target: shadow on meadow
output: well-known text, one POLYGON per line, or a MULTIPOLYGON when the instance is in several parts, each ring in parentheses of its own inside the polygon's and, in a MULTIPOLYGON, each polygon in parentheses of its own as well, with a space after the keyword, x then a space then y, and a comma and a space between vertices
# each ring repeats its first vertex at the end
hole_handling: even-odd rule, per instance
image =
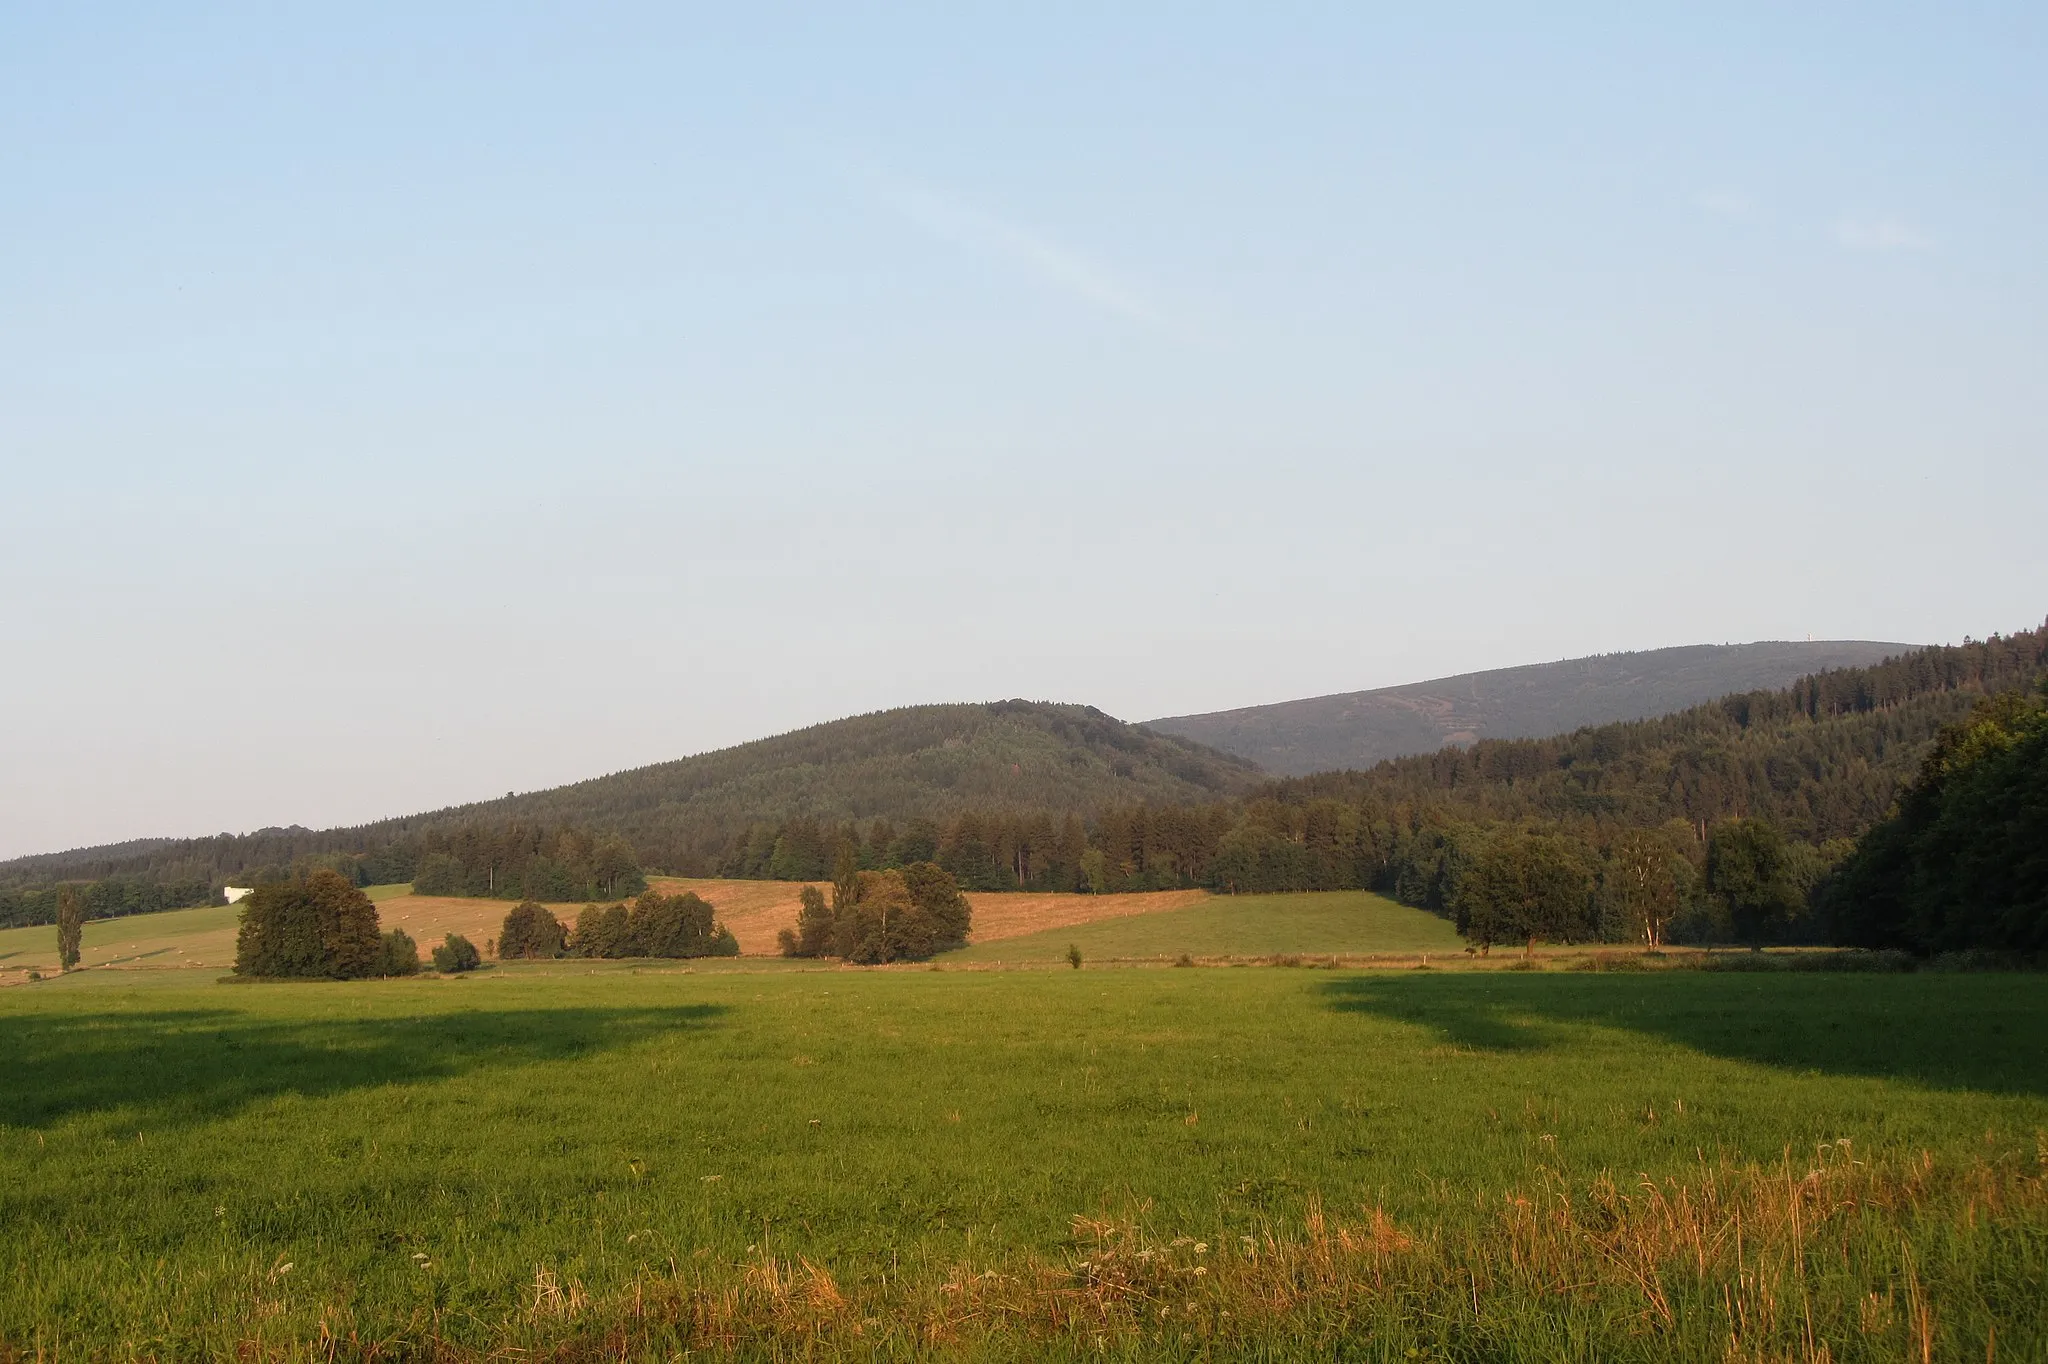
POLYGON ((2048 1095, 2048 991, 2039 975, 1841 976, 1672 972, 1649 975, 1501 973, 1403 977, 1367 976, 1331 981, 1321 987, 1332 1008, 1430 1027, 1454 1044, 1482 1052, 1531 1054, 1573 1045, 1572 1029, 1588 1026, 1647 1034, 1709 1055, 1798 1071, 1902 1079, 1933 1088, 2048 1095))
POLYGON ((211 1120, 277 1095, 323 1097, 358 1088, 450 1078, 487 1068, 572 1059, 660 1035, 706 1028, 724 1009, 709 1004, 660 1008, 477 1010, 358 1019, 279 1019, 227 1009, 188 1009, 0 1018, 0 1125, 45 1126, 75 1115, 114 1111, 157 1125, 211 1120))

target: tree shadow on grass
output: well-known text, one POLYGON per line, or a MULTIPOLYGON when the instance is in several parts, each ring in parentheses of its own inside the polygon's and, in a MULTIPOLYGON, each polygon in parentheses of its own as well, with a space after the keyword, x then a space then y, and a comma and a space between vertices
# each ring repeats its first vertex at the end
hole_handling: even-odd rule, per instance
POLYGON ((320 1098, 360 1088, 454 1077, 483 1069, 574 1059, 661 1035, 706 1029, 724 1009, 700 1004, 658 1008, 482 1010, 357 1019, 279 1019, 219 1008, 0 1017, 0 1125, 43 1127, 80 1114, 117 1112, 145 1125, 165 1126, 216 1119, 266 1099, 288 1094, 320 1098))
POLYGON ((1488 973, 1434 976, 1367 976, 1331 981, 1322 987, 1332 1008, 1430 1027, 1456 1045, 1493 1053, 1532 1053, 1567 1045, 1567 1026, 1588 1025, 1651 1035, 1709 1055, 1798 1071, 1903 1079, 1931 1088, 2048 1095, 2048 990, 2042 977, 2018 975, 1916 976, 1673 972, 1644 975, 1488 973))

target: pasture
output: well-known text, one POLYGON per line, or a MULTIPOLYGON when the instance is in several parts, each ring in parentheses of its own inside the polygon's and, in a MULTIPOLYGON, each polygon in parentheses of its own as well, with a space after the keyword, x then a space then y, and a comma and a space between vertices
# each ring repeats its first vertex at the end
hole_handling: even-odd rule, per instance
MULTIPOLYGON (((222 972, 233 967, 239 910, 230 906, 213 906, 89 922, 84 928, 81 965, 86 968, 155 969, 190 967, 222 972)), ((974 942, 984 944, 1074 925, 1125 919, 1182 909, 1211 900, 1203 890, 1095 896, 999 893, 970 893, 975 917, 974 942)), ((711 903, 720 921, 732 929, 746 957, 773 957, 777 952, 777 931, 795 926, 802 883, 654 877, 649 884, 665 892, 693 891, 711 903)), ((423 955, 449 933, 465 935, 480 947, 497 934, 511 903, 503 900, 413 895, 406 884, 367 887, 385 929, 402 928, 414 938, 423 955)), ((55 928, 47 925, 0 930, 0 986, 24 983, 32 972, 50 976, 58 971, 55 928)), ((572 925, 582 905, 569 903, 548 906, 564 922, 572 925)))
POLYGON ((701 970, 567 962, 497 967, 467 979, 223 986, 202 972, 88 972, 0 994, 0 1343, 38 1357, 670 1357, 690 1349, 776 1357, 1149 1357, 1870 1360, 2048 1358, 2048 995, 2028 976, 1352 971, 1261 968, 1129 971, 701 970))
POLYGON ((1449 921, 1363 890, 1319 893, 1200 897, 1168 909, 1133 915, 1111 916, 1014 935, 984 936, 978 931, 968 947, 942 958, 948 963, 1042 963, 1062 961, 1070 945, 1079 948, 1088 962, 1171 961, 1184 954, 1199 958, 1252 958, 1278 955, 1461 954, 1464 945, 1449 921))

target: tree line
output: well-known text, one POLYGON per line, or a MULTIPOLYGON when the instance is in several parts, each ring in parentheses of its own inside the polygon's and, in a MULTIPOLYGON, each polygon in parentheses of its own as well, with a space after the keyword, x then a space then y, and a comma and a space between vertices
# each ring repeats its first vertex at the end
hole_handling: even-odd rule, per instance
POLYGON ((715 921, 713 907, 692 891, 671 895, 648 889, 630 903, 587 904, 569 929, 544 905, 528 900, 510 910, 493 945, 500 960, 536 960, 574 957, 600 959, 645 958, 679 959, 739 955, 739 945, 729 930, 715 921))
MULTIPOLYGON (((382 930, 376 904, 339 872, 321 867, 306 874, 263 884, 242 902, 234 973, 247 978, 310 978, 353 979, 415 975, 422 969, 416 942, 401 929, 382 930)), ((649 890, 629 904, 587 905, 572 934, 544 905, 524 901, 509 911, 494 946, 499 959, 544 959, 567 956, 679 958, 738 955, 738 944, 729 931, 714 921, 712 907, 693 892, 670 896, 649 890)), ((483 955, 463 936, 451 933, 430 955, 436 970, 450 974, 477 968, 483 955)), ((76 964, 76 927, 66 918, 60 939, 66 970, 76 964)), ((66 896, 67 911, 76 903, 76 896, 66 896)))
MULTIPOLYGON (((1739 694, 1658 719, 1597 726, 1542 740, 1492 740, 1350 772, 1284 779, 1214 799, 1103 804, 1092 811, 998 804, 961 806, 948 815, 832 820, 809 814, 757 820, 666 862, 615 832, 527 823, 428 825, 362 850, 308 850, 257 870, 275 880, 327 868, 360 885, 409 880, 422 892, 569 902, 620 898, 645 888, 638 861, 674 873, 810 881, 933 865, 966 891, 1022 890, 1101 893, 1200 886, 1224 893, 1371 888, 1458 919, 1479 934, 1505 941, 1527 925, 1590 939, 1822 941, 1847 933, 1843 892, 1818 893, 1824 885, 1876 884, 1847 860, 1859 835, 1883 825, 1929 753, 1951 753, 1987 698, 2037 685, 2048 672, 2048 628, 1915 652, 1873 667, 1830 670, 1780 691, 1739 694)), ((1055 716, 1059 724, 1095 725, 1090 742, 1114 755, 1130 740, 1111 721, 1055 716)), ((54 914, 53 892, 42 888, 36 912, 54 914)), ((1165 763, 1173 752, 1139 747, 1138 754, 1165 763)), ((267 831, 288 847, 293 831, 267 831)))
POLYGON ((1971 719, 1944 732, 1889 816, 1859 842, 1822 897, 1847 943, 1869 947, 1907 949, 1921 954, 1975 949, 2034 954, 2048 952, 2048 686, 2031 694, 2009 693, 1980 708, 1971 719))
POLYGON ((128 875, 87 882, 68 882, 0 888, 0 927, 36 926, 58 922, 61 898, 67 889, 80 900, 79 912, 87 919, 101 919, 223 902, 220 890, 203 879, 159 881, 148 875, 128 875))

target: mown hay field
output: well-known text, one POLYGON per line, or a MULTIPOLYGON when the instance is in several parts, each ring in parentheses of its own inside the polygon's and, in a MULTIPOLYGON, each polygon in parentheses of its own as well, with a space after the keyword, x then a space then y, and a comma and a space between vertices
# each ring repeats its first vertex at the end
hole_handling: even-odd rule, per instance
MULTIPOLYGON (((83 926, 81 966, 101 970, 155 970, 188 967, 219 973, 233 968, 240 909, 236 906, 211 906, 92 921, 83 926)), ((412 896, 406 886, 369 887, 384 928, 402 928, 413 936, 423 955, 451 932, 471 938, 480 947, 497 933, 510 904, 502 900, 412 896)), ((58 971, 55 927, 45 925, 0 930, 0 983, 19 984, 31 970, 47 975, 58 971)), ((556 909, 572 917, 578 906, 560 906, 556 909)))
POLYGON ((0 1337, 16 1355, 49 1358, 667 1358, 689 1350, 757 1357, 1217 1357, 1518 1360, 1868 1360, 2048 1358, 2048 997, 2031 976, 1196 970, 656 972, 570 963, 496 967, 467 979, 225 986, 198 972, 93 972, 0 993, 0 1337))
MULTIPOLYGON (((227 905, 95 921, 85 926, 81 964, 87 968, 142 969, 194 967, 218 971, 232 968, 239 910, 227 905)), ((969 897, 974 909, 974 943, 987 943, 1061 927, 1154 914, 1201 904, 1212 897, 1197 890, 1097 896, 978 892, 969 897)), ((778 930, 795 925, 802 883, 767 881, 654 877, 650 884, 666 892, 693 891, 711 903, 720 921, 732 929, 745 956, 775 956, 778 930)), ((462 933, 481 948, 498 933, 511 903, 503 900, 417 896, 405 885, 368 887, 384 928, 402 928, 414 937, 423 955, 448 933, 462 933)), ((48 925, 0 930, 0 985, 22 983, 32 970, 48 976, 58 969, 55 928, 48 925)), ((581 904, 556 904, 549 907, 566 923, 573 924, 581 904)))
MULTIPOLYGON (((1045 894, 1014 892, 971 892, 968 896, 973 912, 972 942, 990 943, 1070 926, 1149 915, 1187 908, 1212 898, 1203 890, 1101 895, 1045 894)), ((656 877, 649 884, 668 893, 691 890, 712 904, 720 921, 732 930, 745 956, 775 955, 779 930, 796 926, 803 883, 656 877)), ((829 899, 830 885, 818 883, 829 899)))

